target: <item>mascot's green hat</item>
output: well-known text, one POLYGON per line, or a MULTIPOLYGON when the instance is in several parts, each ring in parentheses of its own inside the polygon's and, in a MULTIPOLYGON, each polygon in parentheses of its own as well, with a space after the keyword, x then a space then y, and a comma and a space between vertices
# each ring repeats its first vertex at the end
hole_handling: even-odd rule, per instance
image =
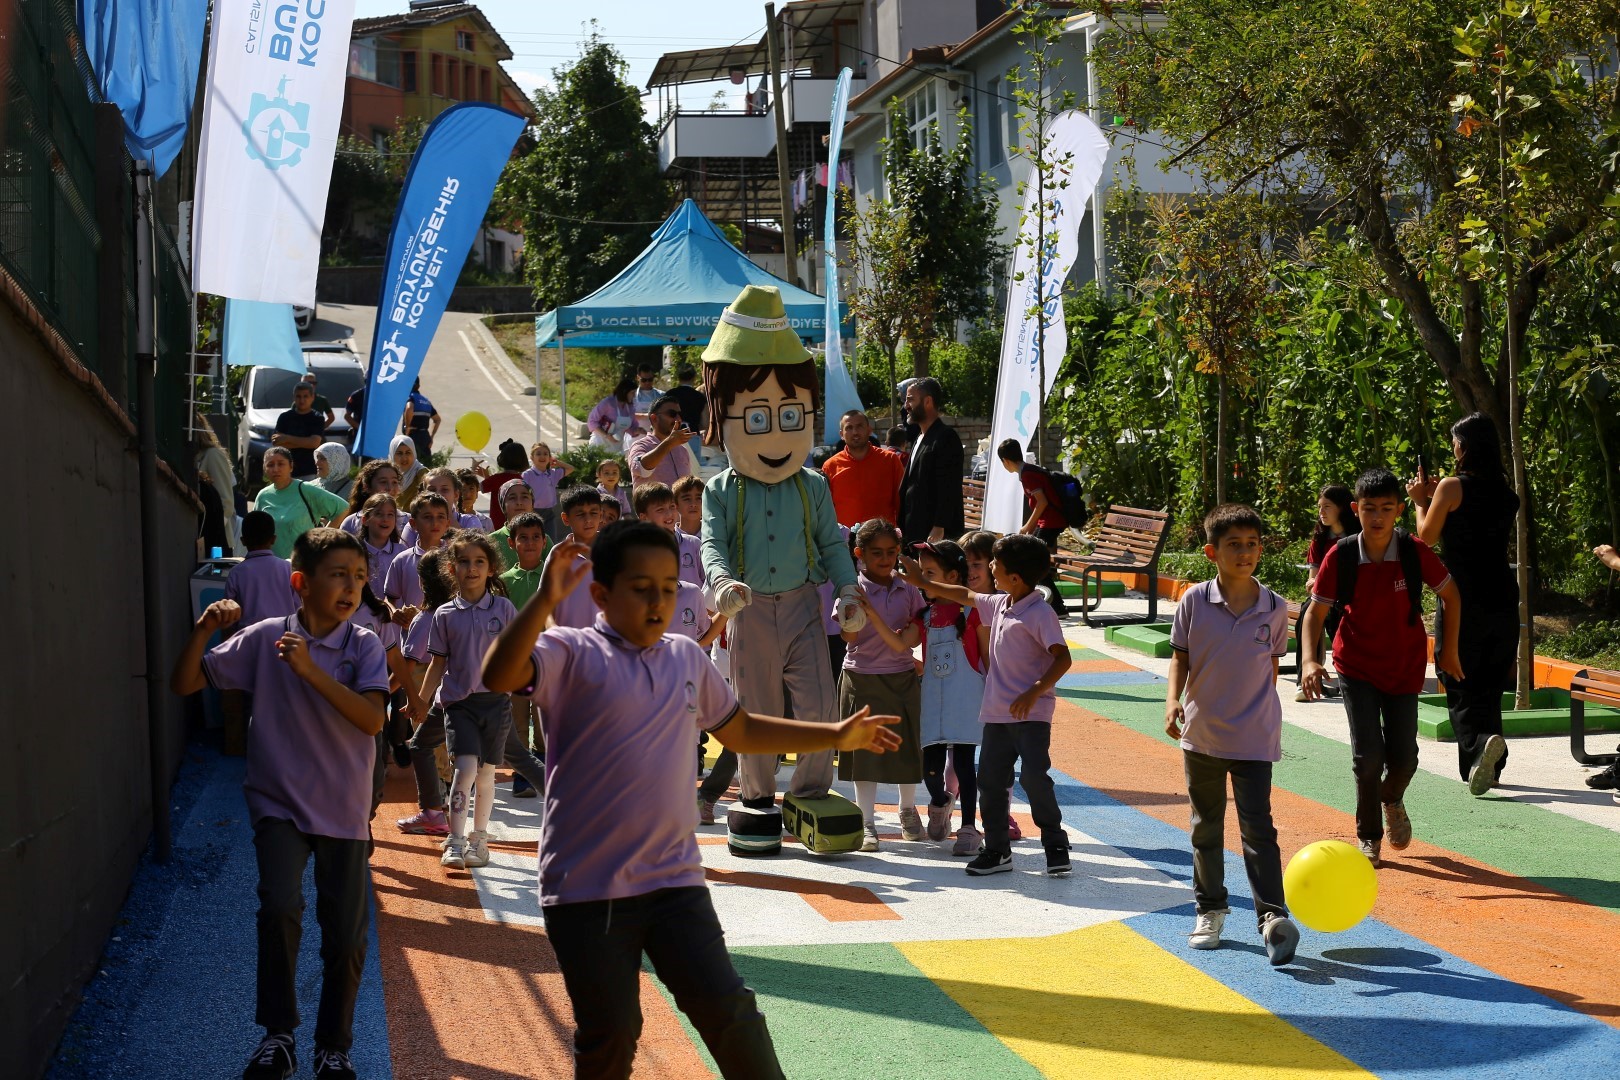
POLYGON ((729 363, 749 366, 798 364, 810 359, 811 355, 789 324, 779 288, 771 286, 748 285, 724 311, 701 358, 704 363, 729 363))

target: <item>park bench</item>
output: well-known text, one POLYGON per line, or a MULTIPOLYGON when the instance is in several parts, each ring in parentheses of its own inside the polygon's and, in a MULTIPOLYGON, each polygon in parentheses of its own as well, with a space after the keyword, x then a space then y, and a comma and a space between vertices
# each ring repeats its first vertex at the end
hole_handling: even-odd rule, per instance
POLYGON ((963 479, 964 508, 964 522, 966 530, 975 531, 983 528, 983 513, 986 485, 985 480, 971 479, 963 479))
POLYGON ((1575 760, 1584 765, 1608 765, 1620 760, 1620 754, 1588 754, 1585 748, 1585 707, 1587 703, 1620 708, 1620 672, 1598 669, 1581 669, 1572 676, 1570 684, 1570 749, 1575 760))
POLYGON ((1109 618, 1112 623, 1157 622, 1158 580, 1157 566, 1168 536, 1169 520, 1167 512, 1112 504, 1100 524, 1088 524, 1087 537, 1093 545, 1089 556, 1060 550, 1055 558, 1058 576, 1080 582, 1082 618, 1088 626, 1096 626, 1090 615, 1101 603, 1102 577, 1104 573, 1144 573, 1147 578, 1148 613, 1144 616, 1117 616, 1109 618), (1094 577, 1095 587, 1087 585, 1094 577))

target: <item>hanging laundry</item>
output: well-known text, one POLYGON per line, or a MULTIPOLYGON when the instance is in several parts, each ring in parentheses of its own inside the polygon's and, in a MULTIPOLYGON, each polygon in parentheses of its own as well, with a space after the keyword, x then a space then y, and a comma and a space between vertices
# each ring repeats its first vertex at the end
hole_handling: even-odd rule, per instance
POLYGON ((824 188, 828 186, 828 167, 827 163, 818 163, 816 166, 816 185, 824 188))
POLYGON ((850 160, 843 160, 838 163, 836 174, 837 186, 853 188, 853 166, 850 160))

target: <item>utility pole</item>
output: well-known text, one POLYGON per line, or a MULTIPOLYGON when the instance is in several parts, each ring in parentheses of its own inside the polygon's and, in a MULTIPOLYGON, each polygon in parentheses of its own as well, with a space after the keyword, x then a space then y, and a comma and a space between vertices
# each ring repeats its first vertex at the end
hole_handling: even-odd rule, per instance
POLYGON ((779 25, 775 3, 766 3, 764 7, 767 19, 766 30, 768 67, 772 85, 773 105, 776 139, 776 157, 785 270, 784 278, 797 285, 802 284, 798 271, 793 222, 792 195, 789 178, 787 131, 781 72, 781 45, 778 37, 779 25))
POLYGON ((1516 265, 1509 219, 1508 153, 1505 128, 1507 121, 1505 71, 1508 61, 1505 16, 1498 14, 1501 42, 1497 65, 1497 117, 1499 188, 1502 216, 1501 234, 1504 263, 1504 331, 1506 338, 1508 405, 1507 425, 1514 486, 1520 498, 1515 533, 1519 626, 1514 709, 1529 709, 1534 666, 1529 527, 1530 494, 1521 435, 1520 355, 1515 313, 1516 265))

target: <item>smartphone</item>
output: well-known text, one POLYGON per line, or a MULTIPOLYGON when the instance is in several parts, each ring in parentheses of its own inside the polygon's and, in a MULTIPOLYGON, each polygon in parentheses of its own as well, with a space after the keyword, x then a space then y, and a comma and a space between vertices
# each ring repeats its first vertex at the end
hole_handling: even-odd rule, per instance
POLYGON ((1420 479, 1427 479, 1425 462, 1422 453, 1417 453, 1417 474, 1420 479))

